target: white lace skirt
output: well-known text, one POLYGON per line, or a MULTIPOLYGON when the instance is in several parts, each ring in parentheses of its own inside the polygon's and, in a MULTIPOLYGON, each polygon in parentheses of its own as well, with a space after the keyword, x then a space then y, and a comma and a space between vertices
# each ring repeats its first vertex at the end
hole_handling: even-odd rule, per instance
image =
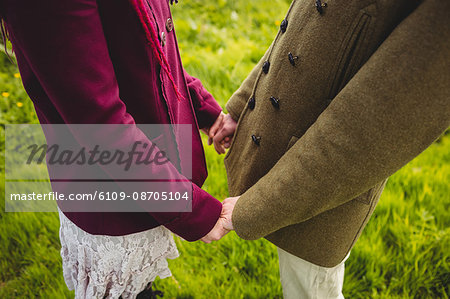
POLYGON ((75 298, 119 298, 134 298, 146 287, 149 282, 154 281, 156 277, 165 278, 171 276, 167 260, 177 258, 179 254, 171 232, 163 226, 137 233, 123 236, 92 235, 80 229, 60 211, 60 238, 64 280, 70 290, 75 290, 75 298))

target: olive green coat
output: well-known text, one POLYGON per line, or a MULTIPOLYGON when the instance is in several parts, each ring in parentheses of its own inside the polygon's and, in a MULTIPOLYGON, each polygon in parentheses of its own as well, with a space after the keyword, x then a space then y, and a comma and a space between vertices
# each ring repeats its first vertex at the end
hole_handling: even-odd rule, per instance
POLYGON ((357 240, 370 217, 380 196, 387 178, 424 150, 448 128, 450 121, 450 1, 446 0, 329 0, 320 14, 313 0, 294 0, 286 16, 287 21, 260 62, 228 102, 226 108, 239 124, 232 144, 225 159, 231 196, 241 196, 236 205, 232 219, 237 234, 244 239, 257 239, 263 237, 292 254, 318 265, 332 267, 341 262, 357 240), (270 66, 263 67, 265 61, 270 62, 270 66))

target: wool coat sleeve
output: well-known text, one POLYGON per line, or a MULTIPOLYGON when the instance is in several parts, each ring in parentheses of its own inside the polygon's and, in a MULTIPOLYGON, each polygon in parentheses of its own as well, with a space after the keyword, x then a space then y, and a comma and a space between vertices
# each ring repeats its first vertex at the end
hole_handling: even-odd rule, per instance
POLYGON ((196 78, 191 76, 185 71, 184 72, 188 88, 193 104, 198 123, 200 129, 209 128, 215 121, 220 114, 222 110, 220 106, 214 98, 206 89, 202 84, 200 80, 196 78))
MULTIPOLYGON (((23 73, 24 86, 32 99, 48 99, 48 105, 52 105, 61 117, 62 122, 70 124, 135 124, 134 118, 126 111, 126 106, 119 96, 119 90, 112 63, 109 54, 98 11, 96 0, 73 1, 63 0, 51 0, 44 3, 38 3, 34 1, 26 1, 27 9, 17 9, 15 14, 8 15, 7 23, 9 27, 10 35, 16 54, 19 67, 23 73)), ((178 213, 150 213, 157 221, 187 240, 194 241, 206 235, 214 226, 221 212, 221 203, 196 185, 192 184, 193 193, 192 212, 178 213)), ((171 163, 157 166, 151 163, 146 171, 162 173, 165 177, 186 180, 171 163)), ((124 139, 128 144, 139 141, 152 144, 140 130, 135 127, 124 139)))
POLYGON ((368 61, 349 82, 305 134, 284 155, 270 171, 240 197, 234 209, 233 222, 237 234, 244 239, 257 239, 287 226, 305 221, 318 214, 341 205, 366 191, 395 172, 423 151, 447 129, 450 123, 450 17, 450 1, 426 0, 399 25, 381 45, 368 61))

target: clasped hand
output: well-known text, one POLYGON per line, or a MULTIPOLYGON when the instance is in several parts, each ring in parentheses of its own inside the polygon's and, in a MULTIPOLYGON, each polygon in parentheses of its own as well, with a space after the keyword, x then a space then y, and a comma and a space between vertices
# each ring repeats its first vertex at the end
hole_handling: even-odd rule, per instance
MULTIPOLYGON (((208 145, 214 144, 214 147, 218 154, 224 154, 226 149, 230 147, 234 133, 236 129, 237 123, 229 114, 225 114, 222 112, 211 127, 203 130, 208 136, 208 145)), ((229 232, 234 229, 232 222, 232 214, 235 204, 239 197, 226 198, 222 203, 222 209, 221 214, 217 222, 211 231, 205 236, 201 240, 206 243, 219 240, 229 232)))
POLYGON ((228 149, 231 145, 232 139, 237 126, 237 122, 232 118, 230 114, 225 114, 222 111, 214 123, 210 128, 205 129, 201 130, 208 135, 208 145, 214 144, 214 147, 218 154, 224 154, 226 149, 228 149))
POLYGON ((231 197, 225 199, 222 203, 222 211, 220 216, 218 220, 212 230, 205 236, 201 240, 206 243, 210 243, 213 241, 219 240, 229 232, 234 229, 232 222, 232 215, 234 207, 239 197, 231 197))

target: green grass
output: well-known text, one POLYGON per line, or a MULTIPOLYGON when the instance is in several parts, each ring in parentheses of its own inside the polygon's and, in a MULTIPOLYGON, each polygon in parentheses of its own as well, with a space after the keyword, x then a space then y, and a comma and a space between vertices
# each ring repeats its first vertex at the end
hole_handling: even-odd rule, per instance
MULTIPOLYGON (((390 178, 374 215, 354 249, 346 265, 344 296, 351 298, 448 298, 450 281, 450 135, 446 135, 418 157, 390 178)), ((185 66, 190 73, 200 78, 223 106, 267 48, 275 34, 288 6, 288 1, 275 0, 243 1, 182 1, 174 10, 175 25, 185 66)), ((209 245, 198 242, 190 243, 176 239, 181 257, 169 263, 174 277, 156 281, 157 287, 165 292, 165 298, 281 298, 276 247, 263 240, 248 242, 239 239, 235 233, 231 233, 222 240, 209 245)), ((60 298, 74 296, 65 287, 60 266, 58 227, 58 215, 50 213, 4 213, 4 167, 0 164, 0 206, 0 298, 60 298)), ((10 123, 37 123, 32 104, 24 92, 19 78, 14 76, 18 69, 9 63, 5 55, 0 54, 0 125, 10 123)), ((219 199, 227 197, 227 188, 222 156, 217 156, 209 146, 206 151, 209 170, 209 176, 204 188, 219 199)), ((4 157, 4 130, 0 126, 0 162, 4 157)))

